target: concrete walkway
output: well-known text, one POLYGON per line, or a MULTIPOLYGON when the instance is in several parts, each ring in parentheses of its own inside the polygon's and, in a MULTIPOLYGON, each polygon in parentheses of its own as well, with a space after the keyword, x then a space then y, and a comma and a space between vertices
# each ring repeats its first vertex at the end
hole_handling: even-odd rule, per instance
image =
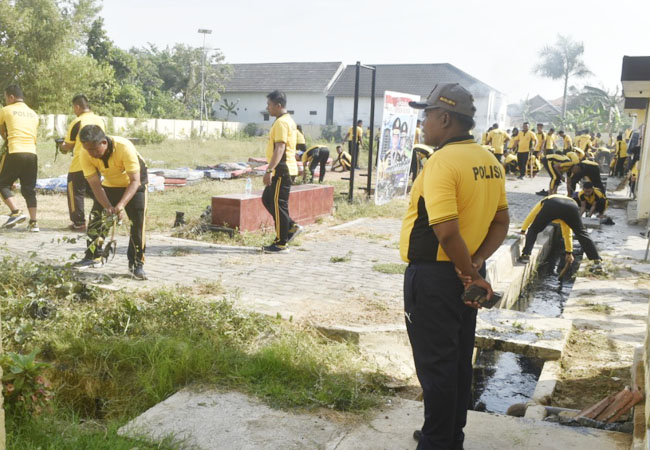
MULTIPOLYGON (((224 393, 216 391, 199 392, 184 390, 152 408, 122 428, 119 433, 134 436, 144 436, 155 441, 174 436, 183 449, 210 450, 382 450, 407 450, 415 448, 416 444, 412 437, 412 432, 420 426, 423 415, 422 403, 397 398, 387 399, 387 403, 362 424, 351 425, 328 419, 322 414, 297 414, 274 410, 258 401, 237 393, 224 393)), ((465 450, 568 450, 628 450, 630 441, 630 435, 583 428, 573 428, 527 419, 521 419, 470 411, 466 430, 465 450)))

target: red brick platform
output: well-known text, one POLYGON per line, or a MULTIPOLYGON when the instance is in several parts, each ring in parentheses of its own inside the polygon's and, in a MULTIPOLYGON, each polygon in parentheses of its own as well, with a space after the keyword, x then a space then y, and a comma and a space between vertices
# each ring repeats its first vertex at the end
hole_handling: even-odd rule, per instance
MULTIPOLYGON (((243 194, 231 194, 212 197, 212 224, 218 226, 226 226, 232 228, 237 228, 242 231, 254 231, 266 226, 273 227, 273 219, 264 206, 261 199, 262 194, 260 190, 249 195, 243 194)), ((331 214, 333 206, 333 200, 334 190, 333 186, 308 184, 292 186, 289 201, 289 208, 292 219, 302 225, 314 223, 317 218, 331 214)))

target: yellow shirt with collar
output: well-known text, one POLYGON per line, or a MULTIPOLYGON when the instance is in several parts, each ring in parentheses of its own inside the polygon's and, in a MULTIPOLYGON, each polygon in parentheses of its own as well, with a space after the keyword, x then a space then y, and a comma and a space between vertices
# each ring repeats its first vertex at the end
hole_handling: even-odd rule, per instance
POLYGON ((65 142, 68 144, 74 144, 72 160, 70 165, 69 172, 77 172, 82 171, 80 159, 81 153, 85 151, 79 138, 79 134, 82 128, 88 125, 97 125, 105 132, 105 121, 99 116, 95 115, 91 110, 83 113, 72 121, 68 129, 65 138, 65 142))
POLYGON ((102 186, 109 187, 127 187, 130 183, 129 173, 140 173, 141 177, 140 181, 142 186, 147 183, 147 171, 144 161, 137 151, 134 145, 126 138, 114 136, 107 136, 108 142, 108 147, 103 158, 94 158, 84 149, 80 154, 80 162, 84 177, 88 178, 95 174, 99 173, 103 177, 102 186))
POLYGON ((4 125, 7 131, 8 149, 8 154, 19 153, 36 153, 36 144, 39 121, 38 115, 21 100, 0 109, 0 126, 4 125))
POLYGON ((274 121, 270 131, 266 149, 266 156, 268 163, 272 159, 276 143, 285 143, 285 150, 280 162, 274 171, 274 175, 279 172, 281 174, 287 174, 293 176, 298 175, 298 169, 296 159, 296 146, 297 126, 293 119, 289 113, 284 113, 274 121))

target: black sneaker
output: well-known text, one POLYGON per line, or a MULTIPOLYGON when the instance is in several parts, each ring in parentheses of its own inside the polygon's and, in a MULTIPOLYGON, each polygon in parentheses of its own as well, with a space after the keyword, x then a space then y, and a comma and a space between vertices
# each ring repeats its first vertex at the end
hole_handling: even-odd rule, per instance
POLYGON ((418 429, 413 432, 413 439, 417 442, 419 443, 420 439, 422 435, 422 431, 419 429, 418 429))
POLYGON ((548 195, 548 191, 544 189, 543 189, 540 191, 536 192, 536 195, 542 196, 546 196, 548 195))
POLYGON ((518 259, 518 262, 521 263, 525 264, 529 263, 530 259, 530 255, 525 254, 521 254, 518 259))
POLYGON ((589 269, 590 272, 599 275, 604 275, 606 272, 602 265, 602 261, 600 260, 596 260, 592 266, 589 269))
POLYGON ((84 257, 83 259, 78 261, 73 264, 73 268, 74 267, 78 269, 95 268, 102 267, 103 265, 101 258, 90 258, 84 257))
POLYGON ((268 246, 263 247, 263 252, 266 253, 288 253, 289 251, 288 247, 285 245, 286 246, 281 246, 275 244, 275 243, 268 246))
POLYGON ((142 265, 138 265, 136 266, 130 266, 129 269, 133 276, 133 278, 140 280, 146 280, 148 279, 142 265))
POLYGON ((14 213, 10 214, 8 220, 2 226, 2 228, 6 229, 10 229, 14 227, 14 226, 23 222, 28 218, 23 214, 21 210, 19 210, 14 213))
POLYGON ((304 231, 304 227, 301 226, 297 224, 295 224, 293 228, 289 230, 288 236, 287 243, 291 242, 300 234, 304 231))

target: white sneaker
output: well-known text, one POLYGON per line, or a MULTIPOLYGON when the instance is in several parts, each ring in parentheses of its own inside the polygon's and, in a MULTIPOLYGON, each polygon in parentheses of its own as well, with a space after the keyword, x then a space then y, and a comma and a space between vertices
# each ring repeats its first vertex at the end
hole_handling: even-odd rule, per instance
POLYGON ((39 226, 37 221, 31 221, 31 219, 27 226, 27 231, 30 232, 39 232, 40 230, 39 226))

